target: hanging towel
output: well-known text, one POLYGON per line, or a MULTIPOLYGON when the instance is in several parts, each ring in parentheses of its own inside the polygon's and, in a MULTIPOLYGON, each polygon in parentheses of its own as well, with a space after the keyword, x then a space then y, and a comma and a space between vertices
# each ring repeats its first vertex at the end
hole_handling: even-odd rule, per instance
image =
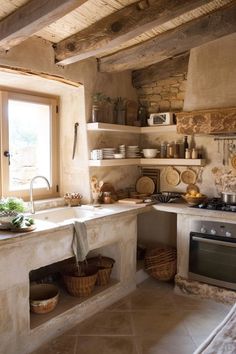
POLYGON ((85 260, 87 255, 89 251, 88 244, 87 235, 87 231, 85 223, 83 222, 74 221, 73 236, 72 247, 74 254, 75 255, 77 264, 85 260))

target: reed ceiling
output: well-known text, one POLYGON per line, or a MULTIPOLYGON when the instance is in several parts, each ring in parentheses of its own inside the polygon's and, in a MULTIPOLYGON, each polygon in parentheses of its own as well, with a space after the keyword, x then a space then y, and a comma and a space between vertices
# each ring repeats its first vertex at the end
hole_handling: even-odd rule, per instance
MULTIPOLYGON (((162 41, 165 35, 168 42, 168 35, 180 30, 187 28, 187 24, 196 23, 196 31, 199 31, 199 23, 208 17, 210 22, 219 21, 220 15, 225 25, 224 17, 228 21, 229 11, 236 16, 236 0, 214 0, 210 1, 196 0, 189 1, 171 0, 77 0, 39 0, 1 0, 0 15, 0 49, 9 50, 31 36, 37 36, 53 43, 55 48, 55 61, 61 65, 67 65, 91 57, 100 58, 101 67, 106 67, 109 62, 115 63, 120 56, 135 52, 139 48, 144 47, 153 41, 158 44, 158 38, 162 41), (227 11, 221 14, 226 7, 227 11)), ((233 24, 227 24, 227 31, 221 31, 214 37, 230 34, 236 30, 233 24)), ((137 69, 135 63, 131 69, 137 69)), ((122 66, 117 66, 118 70, 122 70, 122 66)), ((115 72, 117 67, 112 65, 115 72)))

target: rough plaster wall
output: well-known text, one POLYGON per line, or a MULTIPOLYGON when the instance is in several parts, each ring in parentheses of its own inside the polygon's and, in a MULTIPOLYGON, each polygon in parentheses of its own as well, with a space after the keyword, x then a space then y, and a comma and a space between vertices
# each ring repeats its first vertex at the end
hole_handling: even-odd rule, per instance
MULTIPOLYGON (((91 116, 92 94, 95 92, 100 91, 111 97, 121 96, 130 99, 137 100, 136 92, 131 83, 131 77, 130 72, 117 73, 113 74, 97 73, 97 64, 95 59, 91 59, 65 67, 60 67, 54 64, 54 53, 50 43, 37 37, 32 37, 16 47, 5 53, 0 53, 0 65, 22 68, 34 71, 57 75, 84 84, 84 94, 85 108, 81 108, 85 111, 84 123, 90 121, 91 116)), ((68 109, 61 124, 61 142, 62 154, 61 158, 63 162, 62 169, 62 191, 75 189, 80 192, 85 196, 84 202, 89 202, 90 190, 88 172, 88 168, 78 159, 71 163, 71 150, 70 145, 72 137, 73 131, 72 132, 74 122, 77 121, 76 114, 76 107, 78 115, 80 111, 79 102, 77 108, 74 102, 72 108, 68 109), (81 166, 86 170, 81 177, 81 166)), ((87 141, 83 139, 83 147, 80 155, 86 160, 88 156, 87 141)), ((99 180, 104 174, 103 169, 96 169, 96 173, 99 180)), ((113 175, 107 174, 107 180, 113 183, 113 175)), ((120 172, 117 168, 117 173, 116 180, 120 178, 120 172)), ((85 127, 82 123, 82 128, 85 135, 85 127)), ((68 103, 71 98, 64 98, 68 103)), ((129 179, 126 184, 131 184, 129 179)), ((96 140, 96 135, 93 141, 96 140)))
MULTIPOLYGON (((212 173, 212 169, 216 167, 223 170, 221 171, 226 171, 230 169, 230 159, 229 162, 229 166, 223 166, 222 162, 223 156, 223 143, 221 142, 219 146, 219 153, 218 150, 218 143, 214 141, 214 137, 210 136, 196 136, 188 139, 191 147, 195 147, 202 151, 203 157, 207 159, 206 166, 202 169, 199 167, 189 167, 196 172, 199 176, 197 183, 202 193, 204 193, 211 197, 215 196, 216 197, 220 191, 214 183, 215 179, 214 175, 212 173)), ((173 133, 167 133, 165 134, 155 134, 145 135, 142 139, 142 146, 147 147, 156 147, 160 150, 160 144, 164 141, 169 143, 173 143, 176 141, 183 141, 183 136, 179 134, 173 133)), ((161 191, 172 191, 185 192, 187 185, 181 182, 177 186, 173 186, 169 185, 166 181, 166 174, 169 170, 170 167, 160 168, 161 172, 160 179, 161 177, 161 191)), ((179 166, 175 166, 175 168, 181 175, 181 172, 185 171, 188 167, 179 166)))
POLYGON ((236 32, 234 34, 227 36, 192 50, 191 49, 188 73, 187 87, 184 105, 184 110, 188 111, 211 108, 234 107, 236 103, 236 32))

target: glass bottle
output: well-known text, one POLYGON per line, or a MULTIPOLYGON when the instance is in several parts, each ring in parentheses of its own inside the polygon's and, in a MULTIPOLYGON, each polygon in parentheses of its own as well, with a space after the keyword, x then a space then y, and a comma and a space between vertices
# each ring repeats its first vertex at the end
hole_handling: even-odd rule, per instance
POLYGON ((189 147, 188 140, 188 136, 184 136, 184 143, 183 141, 184 145, 184 150, 186 153, 186 149, 190 148, 189 147))
POLYGON ((191 158, 193 159, 197 159, 198 157, 198 150, 195 148, 193 148, 191 154, 191 158))
POLYGON ((190 159, 191 157, 191 153, 190 149, 186 148, 185 153, 185 159, 190 159))

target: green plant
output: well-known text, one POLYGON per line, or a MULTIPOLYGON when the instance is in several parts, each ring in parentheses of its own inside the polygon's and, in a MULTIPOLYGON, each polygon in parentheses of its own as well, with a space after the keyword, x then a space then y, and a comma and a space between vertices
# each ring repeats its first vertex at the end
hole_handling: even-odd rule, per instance
POLYGON ((25 211, 25 207, 24 202, 22 199, 14 197, 10 197, 8 198, 2 198, 0 201, 0 211, 15 211, 21 213, 25 211))
POLYGON ((108 103, 112 102, 111 98, 108 96, 107 96, 101 92, 99 92, 95 93, 92 97, 93 99, 93 103, 99 103, 110 102, 108 103))

